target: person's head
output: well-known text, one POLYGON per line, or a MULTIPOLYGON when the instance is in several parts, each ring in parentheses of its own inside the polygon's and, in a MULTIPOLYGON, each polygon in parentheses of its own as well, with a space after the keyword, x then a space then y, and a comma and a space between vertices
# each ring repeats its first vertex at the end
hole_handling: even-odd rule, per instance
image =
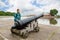
POLYGON ((18 12, 21 10, 17 9, 17 13, 18 12))

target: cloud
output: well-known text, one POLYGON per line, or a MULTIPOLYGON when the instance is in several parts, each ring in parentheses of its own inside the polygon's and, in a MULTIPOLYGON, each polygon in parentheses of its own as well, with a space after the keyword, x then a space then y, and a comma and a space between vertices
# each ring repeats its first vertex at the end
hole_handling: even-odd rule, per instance
POLYGON ((49 3, 45 6, 42 8, 49 8, 47 9, 54 8, 59 8, 60 6, 59 7, 60 3, 55 0, 51 1, 53 0, 48 1, 49 3))
POLYGON ((0 0, 0 10, 5 11, 11 7, 13 6, 11 5, 10 5, 8 0, 0 0))
MULTIPOLYGON (((30 13, 43 12, 49 12, 50 9, 55 9, 53 8, 60 10, 60 0, 9 0, 8 3, 9 1, 9 5, 13 5, 13 7, 9 7, 9 9, 7 9, 7 11, 16 12, 16 9, 19 8, 22 13, 28 13, 26 12, 30 13)), ((7 6, 6 4, 2 3, 3 5, 4 7, 4 5, 7 6)), ((5 2, 6 2, 6 1, 5 0, 5 2)))
POLYGON ((17 0, 9 0, 9 3, 12 5, 14 6, 10 8, 6 11, 15 12, 16 12, 17 7, 18 9, 18 4, 17 0))

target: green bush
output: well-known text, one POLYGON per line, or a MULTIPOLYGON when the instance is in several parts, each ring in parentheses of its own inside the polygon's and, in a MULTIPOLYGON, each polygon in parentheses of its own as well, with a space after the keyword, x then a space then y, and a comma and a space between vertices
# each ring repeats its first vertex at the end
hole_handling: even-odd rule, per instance
POLYGON ((9 12, 0 11, 0 16, 13 16, 14 14, 15 13, 9 12))
POLYGON ((56 9, 51 9, 50 12, 51 16, 55 16, 58 12, 58 10, 56 9))

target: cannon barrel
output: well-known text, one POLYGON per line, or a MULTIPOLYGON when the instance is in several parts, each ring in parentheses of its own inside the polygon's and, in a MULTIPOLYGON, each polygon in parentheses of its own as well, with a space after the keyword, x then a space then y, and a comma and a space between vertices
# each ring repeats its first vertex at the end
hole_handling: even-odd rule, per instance
POLYGON ((19 29, 21 29, 27 27, 28 24, 35 20, 40 19, 38 18, 43 17, 43 14, 39 14, 41 15, 37 15, 29 18, 23 20, 17 21, 17 23, 16 27, 19 29))

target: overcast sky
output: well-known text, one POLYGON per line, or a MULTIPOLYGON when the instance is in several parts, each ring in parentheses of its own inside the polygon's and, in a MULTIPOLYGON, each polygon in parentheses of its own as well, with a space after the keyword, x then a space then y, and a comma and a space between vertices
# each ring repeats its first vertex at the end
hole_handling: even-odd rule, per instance
MULTIPOLYGON (((22 13, 28 12, 28 13, 32 12, 30 13, 34 12, 32 13, 37 12, 49 12, 50 9, 58 9, 56 10, 60 11, 60 0, 0 0, 0 10, 5 11, 16 12, 16 9, 19 8, 22 13)), ((58 15, 60 13, 59 11, 58 15)))

